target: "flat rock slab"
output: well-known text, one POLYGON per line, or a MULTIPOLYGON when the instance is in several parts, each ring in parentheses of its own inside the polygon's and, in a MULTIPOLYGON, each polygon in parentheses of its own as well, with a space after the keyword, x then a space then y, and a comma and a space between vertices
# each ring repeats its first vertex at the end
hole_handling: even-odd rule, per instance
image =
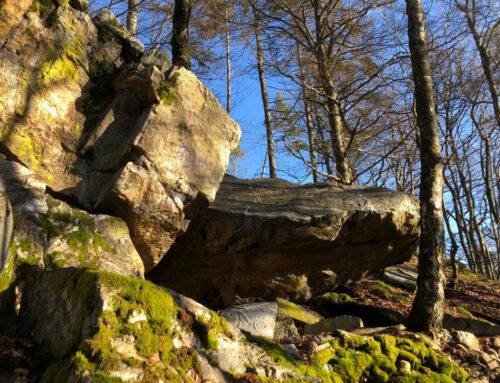
POLYGON ((253 303, 236 306, 220 311, 218 314, 240 329, 251 333, 252 335, 273 338, 274 334, 276 320, 278 309, 278 304, 275 302, 264 302, 260 303, 253 303))
POLYGON ((163 260, 148 276, 154 281, 163 284, 214 307, 229 307, 236 303, 236 297, 259 297, 269 300, 281 297, 293 300, 306 299, 323 292, 331 291, 340 284, 357 279, 391 265, 402 263, 410 258, 416 249, 419 235, 419 205, 416 198, 407 194, 379 188, 338 185, 333 183, 299 185, 276 179, 242 180, 226 175, 213 204, 192 221, 186 233, 178 238, 163 260))
POLYGON ((385 269, 383 275, 383 279, 387 282, 407 289, 414 290, 416 286, 416 283, 418 275, 415 271, 404 267, 398 266, 392 266, 385 269))
POLYGON ((364 327, 362 319, 358 317, 346 315, 330 318, 326 318, 314 324, 311 324, 304 326, 304 334, 316 335, 322 333, 332 332, 336 330, 343 330, 348 331, 364 327))
POLYGON ((486 321, 470 318, 459 317, 455 317, 450 315, 445 315, 444 319, 443 326, 446 329, 469 332, 477 336, 495 336, 500 335, 500 326, 486 321))

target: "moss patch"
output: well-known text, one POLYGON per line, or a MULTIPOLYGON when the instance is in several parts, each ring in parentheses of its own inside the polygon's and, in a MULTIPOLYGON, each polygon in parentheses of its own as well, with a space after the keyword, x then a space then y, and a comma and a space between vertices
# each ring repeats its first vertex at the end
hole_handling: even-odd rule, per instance
POLYGON ((171 83, 168 79, 163 81, 158 89, 158 94, 162 103, 166 106, 170 106, 171 105, 176 101, 177 97, 175 93, 173 92, 171 83))
POLYGON ((69 371, 73 371, 78 377, 88 373, 94 382, 110 382, 119 381, 109 375, 114 371, 125 366, 140 368, 144 371, 143 381, 152 381, 185 382, 190 370, 199 371, 198 357, 191 349, 174 348, 172 341, 174 335, 173 324, 178 314, 178 309, 168 291, 147 281, 126 277, 104 272, 87 271, 80 278, 79 286, 89 286, 93 289, 110 291, 107 300, 108 309, 102 311, 97 319, 96 332, 91 338, 84 340, 79 349, 70 357, 56 363, 45 372, 44 379, 53 382, 66 381, 69 371), (128 338, 133 340, 133 347, 135 354, 130 355, 120 354, 112 342, 128 338), (143 313, 147 319, 134 322, 129 319, 138 313, 143 313), (70 367, 54 377, 54 373, 62 368, 61 365, 70 367))
POLYGON ((219 345, 218 336, 222 334, 228 337, 232 337, 228 327, 227 323, 224 318, 220 317, 214 312, 211 311, 208 319, 202 316, 197 317, 194 325, 194 329, 197 333, 205 347, 209 350, 213 350, 217 349, 219 345))
MULTIPOLYGON (((407 339, 399 338, 388 335, 380 335, 373 337, 364 337, 345 333, 330 342, 328 347, 312 354, 310 363, 305 363, 296 359, 286 352, 282 346, 268 339, 253 336, 245 332, 248 341, 256 344, 265 350, 277 364, 293 368, 295 376, 279 381, 300 381, 300 376, 304 377, 321 379, 325 383, 333 382, 356 383, 361 381, 374 382, 440 382, 444 383, 465 382, 467 377, 466 372, 444 354, 435 352, 422 341, 414 342, 407 339), (397 365, 400 360, 408 360, 412 365, 412 373, 398 371, 397 365)), ((260 381, 270 381, 265 378, 260 381)))
POLYGON ((378 280, 377 281, 367 280, 364 284, 365 288, 371 293, 381 298, 401 303, 405 303, 408 299, 407 294, 404 294, 397 291, 392 287, 386 284, 385 282, 378 280))
POLYGON ((15 278, 16 251, 15 244, 13 238, 12 238, 9 245, 7 260, 4 270, 0 275, 0 293, 8 289, 15 278))
POLYGON ((321 317, 315 313, 304 308, 300 306, 281 298, 277 298, 278 308, 279 306, 279 311, 293 318, 294 319, 303 323, 312 324, 319 322, 321 319, 321 317))
POLYGON ((76 35, 71 40, 63 43, 58 46, 53 46, 47 53, 38 65, 38 73, 36 81, 37 87, 50 87, 62 83, 74 81, 78 81, 80 77, 80 72, 79 70, 81 59, 86 53, 86 49, 83 43, 76 35))
POLYGON ((56 211, 54 206, 46 214, 42 213, 38 215, 37 221, 37 225, 43 229, 49 238, 59 237, 63 241, 67 242, 68 252, 54 251, 47 254, 45 261, 46 265, 50 267, 64 267, 73 264, 75 260, 79 266, 84 267, 95 268, 97 265, 96 255, 101 252, 113 254, 117 251, 102 237, 95 230, 95 226, 94 219, 91 215, 77 210, 65 211, 56 211))

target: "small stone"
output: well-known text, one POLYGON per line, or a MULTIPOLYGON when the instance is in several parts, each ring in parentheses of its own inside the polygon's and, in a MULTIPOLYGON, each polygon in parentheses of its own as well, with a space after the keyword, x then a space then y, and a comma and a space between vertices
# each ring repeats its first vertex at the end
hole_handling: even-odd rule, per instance
POLYGON ((412 367, 410 362, 405 360, 400 360, 398 363, 398 367, 401 372, 410 372, 412 371, 412 367))
POLYGON ((477 337, 473 334, 468 332, 462 331, 452 331, 452 334, 453 338, 457 343, 462 345, 466 347, 467 349, 475 351, 481 351, 481 346, 477 337))
POLYGON ((139 322, 147 321, 147 317, 143 311, 138 312, 134 310, 131 317, 128 320, 129 323, 133 324, 139 322))
POLYGON ((276 322, 273 339, 279 343, 296 343, 300 342, 301 338, 293 319, 279 312, 276 318, 276 322))
POLYGON ((295 344, 286 344, 282 346, 285 350, 287 352, 291 355, 300 360, 302 360, 303 359, 298 350, 295 344))
POLYGON ((497 350, 500 350, 500 336, 496 336, 498 337, 495 337, 492 343, 493 347, 497 350))

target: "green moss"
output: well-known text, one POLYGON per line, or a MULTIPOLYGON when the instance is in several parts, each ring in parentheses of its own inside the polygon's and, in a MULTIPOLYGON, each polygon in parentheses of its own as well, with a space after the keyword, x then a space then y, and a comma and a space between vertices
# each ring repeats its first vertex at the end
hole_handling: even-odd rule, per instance
POLYGON ((300 306, 281 298, 277 298, 276 302, 277 301, 280 312, 284 313, 294 319, 304 323, 311 324, 318 323, 321 319, 321 317, 315 313, 304 308, 300 306))
POLYGON ((407 297, 405 294, 397 292, 396 290, 382 281, 376 280, 378 281, 369 281, 365 284, 365 288, 370 292, 375 295, 381 298, 394 301, 401 303, 405 303, 407 301, 407 297))
POLYGON ((214 350, 218 348, 219 344, 218 338, 220 335, 224 335, 228 337, 232 336, 228 328, 227 322, 223 318, 218 316, 216 313, 211 311, 208 319, 202 316, 196 317, 195 330, 200 338, 205 347, 209 350, 214 350))
POLYGON ((429 376, 437 382, 466 382, 466 374, 459 366, 449 360, 445 354, 436 353, 423 342, 416 342, 387 335, 380 335, 373 338, 344 333, 338 338, 330 342, 329 347, 312 354, 310 365, 297 360, 287 353, 282 346, 264 338, 255 337, 250 334, 246 333, 247 339, 264 349, 274 362, 293 369, 297 375, 295 379, 301 376, 321 379, 324 382, 350 382, 355 383, 361 381, 376 382, 403 381, 399 379, 417 379, 407 381, 425 381, 429 376), (397 371, 397 362, 402 359, 410 361, 414 370, 410 377, 397 371), (330 372, 323 367, 327 364, 331 366, 330 372))
POLYGON ((473 314, 468 310, 465 308, 461 306, 459 306, 458 305, 457 310, 462 316, 469 318, 475 318, 473 314))
POLYGON ((5 266, 4 270, 0 275, 0 293, 8 289, 15 278, 16 251, 15 244, 13 238, 12 238, 9 245, 8 251, 9 253, 7 257, 7 262, 5 266))
POLYGON ((146 375, 143 381, 157 381, 159 377, 165 381, 174 382, 183 381, 187 372, 193 369, 198 372, 200 368, 196 354, 192 350, 173 347, 172 341, 173 335, 172 324, 177 315, 178 310, 171 295, 164 289, 149 282, 108 273, 92 271, 91 274, 97 276, 99 284, 113 292, 112 303, 112 309, 104 311, 98 319, 98 331, 92 338, 85 341, 79 351, 73 359, 73 363, 81 374, 86 370, 95 381, 109 381, 109 372, 117 368, 122 363, 136 367, 142 367, 146 375), (135 348, 141 359, 124 357, 112 348, 112 339, 120 338, 125 336, 133 336, 135 340, 135 348), (153 357, 155 353, 159 355, 161 362, 173 368, 168 370, 147 365, 147 359, 153 357), (148 320, 134 323, 128 321, 134 312, 138 313, 143 312, 148 320))
POLYGON ((158 93, 160 98, 162 102, 165 106, 169 106, 175 102, 177 98, 177 97, 173 91, 172 92, 172 87, 169 81, 165 80, 166 81, 163 81, 158 90, 158 93))
POLYGON ((356 302, 347 294, 341 293, 336 293, 330 292, 332 293, 327 293, 319 297, 318 303, 325 303, 340 304, 356 302))
POLYGON ((30 240, 26 239, 22 241, 21 242, 18 247, 21 251, 26 252, 31 251, 32 247, 32 244, 30 240))
POLYGON ((373 359, 368 354, 361 352, 353 351, 355 352, 346 352, 341 356, 333 359, 330 364, 333 366, 333 370, 339 375, 341 376, 343 381, 347 383, 356 383, 360 381, 367 368, 373 363, 373 359))
POLYGON ((77 261, 80 267, 96 268, 98 262, 94 257, 95 254, 101 251, 112 254, 117 252, 105 239, 95 232, 95 225, 94 218, 87 213, 75 210, 67 211, 54 211, 50 209, 46 214, 39 214, 37 221, 37 225, 44 229, 50 237, 59 237, 68 244, 71 253, 54 252, 46 255, 46 264, 52 267, 65 267, 73 260, 77 261))

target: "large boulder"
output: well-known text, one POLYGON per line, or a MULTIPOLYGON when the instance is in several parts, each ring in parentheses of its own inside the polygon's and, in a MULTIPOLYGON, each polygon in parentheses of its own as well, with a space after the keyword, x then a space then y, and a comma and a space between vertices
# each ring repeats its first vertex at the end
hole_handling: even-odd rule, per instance
POLYGON ((142 62, 143 47, 109 11, 100 11, 94 19, 79 10, 86 7, 79 1, 66 2, 56 0, 6 1, 0 5, 3 19, 0 33, 0 152, 29 168, 52 192, 86 210, 109 212, 124 219, 130 228, 133 241, 148 270, 156 264, 200 209, 212 202, 227 166, 230 153, 239 143, 240 129, 205 86, 190 72, 182 68, 175 68, 165 74, 148 58, 142 62))
POLYGON ((126 275, 144 277, 144 265, 130 238, 128 228, 124 221, 118 218, 101 214, 94 215, 82 210, 74 208, 62 201, 56 199, 46 193, 46 185, 37 179, 36 174, 18 163, 0 159, 0 191, 10 198, 15 216, 13 227, 13 236, 12 251, 15 255, 15 263, 33 265, 50 268, 71 267, 91 267, 126 275))
POLYGON ((270 300, 279 295, 296 299, 302 294, 305 300, 312 294, 329 291, 341 283, 356 279, 390 265, 404 262, 411 257, 417 246, 419 234, 419 207, 417 199, 407 194, 379 188, 350 186, 327 183, 299 185, 280 180, 240 180, 228 175, 224 180, 214 203, 192 222, 186 234, 179 238, 163 260, 148 276, 151 280, 171 287, 182 293, 215 306, 227 306, 235 302, 236 297, 263 297, 270 300))

